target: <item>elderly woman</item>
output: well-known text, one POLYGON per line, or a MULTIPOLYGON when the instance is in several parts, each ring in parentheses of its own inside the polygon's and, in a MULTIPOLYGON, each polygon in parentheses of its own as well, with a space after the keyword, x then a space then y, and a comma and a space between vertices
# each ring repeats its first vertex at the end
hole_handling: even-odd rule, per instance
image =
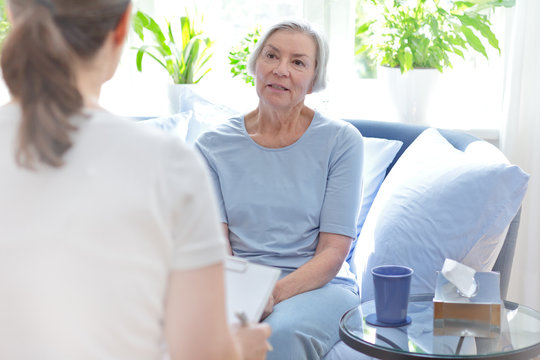
POLYGON ((360 132, 345 122, 328 119, 304 104, 306 95, 324 88, 328 51, 325 41, 310 25, 299 21, 289 21, 276 24, 261 39, 250 60, 249 67, 256 80, 256 89, 259 99, 258 107, 248 114, 235 118, 202 135, 195 144, 206 159, 214 182, 221 210, 221 219, 230 243, 232 254, 254 262, 281 268, 282 276, 275 287, 263 318, 272 326, 273 334, 270 339, 275 351, 268 354, 268 359, 320 359, 338 340, 338 322, 341 315, 359 302, 357 288, 345 261, 355 234, 362 180, 363 141, 360 132))

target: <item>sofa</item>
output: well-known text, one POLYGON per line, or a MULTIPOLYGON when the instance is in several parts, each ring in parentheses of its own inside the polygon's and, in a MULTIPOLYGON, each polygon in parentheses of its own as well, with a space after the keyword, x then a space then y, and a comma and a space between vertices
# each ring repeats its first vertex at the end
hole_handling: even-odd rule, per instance
MULTIPOLYGON (((361 301, 373 299, 370 268, 380 264, 403 264, 415 269, 410 293, 433 293, 436 273, 441 268, 445 258, 450 258, 470 266, 479 271, 499 271, 501 281, 500 286, 501 298, 506 298, 519 225, 521 203, 527 187, 528 177, 519 167, 512 165, 496 147, 470 134, 460 131, 436 129, 414 124, 346 119, 363 134, 365 144, 364 187, 357 238, 347 260, 358 279, 361 301)), ((156 119, 137 119, 177 135, 189 144, 193 143, 199 134, 234 113, 226 108, 204 103, 182 113, 156 119)), ((338 342, 324 359, 366 359, 363 355, 338 342)))
MULTIPOLYGON (((472 145, 484 148, 480 153, 487 158, 491 158, 493 166, 501 166, 501 171, 490 174, 487 169, 485 176, 502 176, 501 173, 507 170, 516 175, 502 180, 501 189, 495 185, 485 191, 488 196, 490 191, 508 191, 513 199, 500 200, 498 206, 508 207, 505 216, 498 217, 499 229, 503 228, 502 232, 494 236, 494 241, 498 243, 490 248, 483 248, 483 251, 491 251, 494 258, 484 268, 476 270, 488 271, 492 270, 500 273, 500 290, 502 299, 506 299, 512 266, 520 218, 521 204, 527 185, 528 176, 515 166, 510 165, 498 149, 485 141, 465 132, 460 131, 439 129, 437 132, 457 151, 464 152, 472 145), (513 182, 515 186, 506 188, 508 182, 513 182)), ((365 139, 384 139, 403 142, 401 146, 386 168, 384 178, 390 178, 395 165, 399 166, 401 157, 420 135, 425 133, 428 127, 415 124, 347 119, 353 125, 361 132, 365 139)), ((367 357, 346 346, 343 342, 339 342, 326 356, 324 360, 348 359, 366 359, 367 357)), ((364 261, 364 270, 357 268, 363 265, 355 264, 358 260, 354 255, 349 258, 352 267, 356 267, 357 275, 362 292, 362 301, 373 299, 365 294, 366 285, 361 283, 369 279, 368 269, 377 264, 364 261)), ((426 270, 434 274, 441 269, 441 258, 437 261, 429 262, 426 270)), ((414 285, 411 292, 433 292, 433 282, 426 286, 418 286, 415 291, 414 285)), ((404 262, 403 257, 390 263, 398 263, 416 268, 417 264, 404 262)), ((358 241, 362 241, 364 236, 360 231, 358 241)), ((384 179, 379 189, 384 190, 384 179)), ((399 184, 394 186, 393 190, 399 189, 399 184)), ((404 181, 402 177, 394 181, 404 181)), ((464 181, 463 187, 467 186, 468 182, 464 181)), ((379 264, 385 262, 383 256, 379 264)), ((405 231, 409 230, 407 226, 403 226, 405 231)), ((356 250, 361 249, 357 243, 356 250)), ((432 153, 426 156, 437 156, 432 153)), ((468 181, 475 182, 473 177, 468 181)), ((369 212, 377 210, 371 208, 369 212)), ((404 169, 395 169, 402 172, 404 169)), ((403 208, 408 205, 402 204, 403 208)), ((366 228, 361 230, 370 231, 366 228)), ((373 214, 368 213, 368 217, 373 214)))

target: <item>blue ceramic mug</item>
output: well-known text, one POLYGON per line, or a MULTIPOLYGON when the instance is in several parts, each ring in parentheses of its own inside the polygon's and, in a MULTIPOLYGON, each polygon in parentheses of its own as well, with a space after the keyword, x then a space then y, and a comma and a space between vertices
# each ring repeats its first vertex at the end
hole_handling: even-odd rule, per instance
POLYGON ((408 298, 410 293, 411 280, 414 270, 408 267, 397 265, 383 265, 375 267, 371 270, 374 286, 374 295, 377 321, 383 324, 394 325, 405 325, 410 323, 410 319, 407 315, 408 298))

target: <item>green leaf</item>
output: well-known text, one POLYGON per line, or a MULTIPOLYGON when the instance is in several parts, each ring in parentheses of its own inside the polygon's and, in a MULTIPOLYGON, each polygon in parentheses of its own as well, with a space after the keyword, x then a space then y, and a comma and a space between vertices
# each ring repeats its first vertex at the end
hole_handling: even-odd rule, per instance
POLYGON ((194 74, 194 66, 196 63, 199 55, 200 41, 197 39, 192 39, 188 45, 185 51, 185 61, 187 70, 186 73, 186 80, 189 84, 193 82, 194 74), (186 55, 186 50, 190 49, 189 50, 186 55))
POLYGON ((168 31, 169 41, 171 44, 176 44, 175 39, 172 28, 172 24, 169 22, 167 22, 167 27, 168 31))
POLYGON ((401 70, 402 74, 410 70, 412 70, 413 66, 413 56, 410 47, 405 47, 399 51, 397 56, 401 70))
POLYGON ((491 30, 489 26, 486 22, 488 20, 476 14, 463 14, 465 15, 457 16, 463 25, 472 27, 473 28, 480 32, 481 35, 488 40, 489 44, 500 52, 499 43, 495 35, 491 30))
POLYGON ((146 19, 143 14, 139 11, 134 15, 132 22, 132 26, 134 30, 134 31, 143 42, 144 40, 144 25, 143 25, 146 20, 146 19))
POLYGON ((355 55, 357 55, 363 52, 367 51, 372 47, 366 44, 361 46, 355 51, 355 55))
POLYGON ((142 70, 142 59, 146 51, 146 48, 149 46, 143 46, 139 48, 136 55, 136 63, 137 69, 140 73, 142 70))
POLYGON ((157 24, 153 18, 145 14, 141 13, 141 17, 142 17, 146 18, 146 22, 142 23, 144 27, 145 28, 151 32, 157 42, 161 45, 165 44, 166 39, 161 29, 158 24, 157 24))
POLYGON ((139 10, 134 17, 133 25, 133 29, 142 41, 147 43, 143 44, 137 51, 136 64, 139 71, 142 69, 142 59, 145 53, 155 60, 163 67, 167 70, 174 83, 192 83, 197 75, 197 82, 208 73, 208 69, 203 72, 203 67, 207 65, 212 56, 210 48, 214 45, 209 38, 201 36, 202 32, 194 28, 194 21, 187 16, 183 16, 177 19, 177 22, 172 22, 166 21, 166 38, 164 33, 154 19, 139 10), (148 31, 153 35, 152 42, 144 36, 144 31, 148 31), (177 43, 175 39, 182 39, 182 44, 177 43), (195 74, 202 72, 202 75, 195 74), (175 28, 176 24, 180 28, 175 28))
POLYGON ((184 16, 180 18, 181 30, 182 45, 182 49, 185 51, 186 48, 190 42, 191 38, 191 34, 190 21, 188 17, 184 16))
POLYGON ((464 53, 458 48, 456 47, 452 47, 452 52, 456 54, 462 58, 465 59, 464 53))
POLYGON ((454 5, 458 10, 462 11, 464 10, 472 7, 475 6, 475 3, 470 1, 456 1, 455 0, 454 5))
POLYGON ((375 21, 376 20, 372 20, 370 21, 360 25, 357 29, 356 32, 356 36, 357 36, 364 33, 369 30, 371 26, 375 21))
POLYGON ((474 34, 472 30, 465 26, 461 26, 461 30, 465 36, 469 45, 476 51, 482 54, 487 58, 488 58, 485 48, 479 38, 474 34))
POLYGON ((198 79, 193 82, 194 83, 198 83, 211 69, 212 68, 208 68, 198 79))
POLYGON ((138 49, 138 51, 136 57, 136 63, 138 71, 142 71, 142 59, 144 54, 147 54, 154 59, 162 66, 166 69, 166 65, 158 58, 155 55, 148 51, 149 48, 152 48, 152 46, 143 46, 138 49))

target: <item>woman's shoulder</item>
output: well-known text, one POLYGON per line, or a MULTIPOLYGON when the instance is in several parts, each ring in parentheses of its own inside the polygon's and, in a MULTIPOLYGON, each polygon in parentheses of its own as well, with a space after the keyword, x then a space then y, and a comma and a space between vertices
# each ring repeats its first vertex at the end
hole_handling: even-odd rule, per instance
POLYGON ((196 143, 200 145, 207 145, 225 143, 231 141, 236 141, 239 137, 243 137, 245 134, 244 117, 243 115, 239 115, 230 118, 224 122, 216 125, 210 129, 202 133, 197 139, 196 143))
POLYGON ((326 115, 316 111, 314 117, 315 127, 319 129, 322 133, 331 134, 335 136, 349 138, 353 140, 357 140, 361 141, 362 137, 361 133, 354 126, 348 122, 344 120, 326 115))

